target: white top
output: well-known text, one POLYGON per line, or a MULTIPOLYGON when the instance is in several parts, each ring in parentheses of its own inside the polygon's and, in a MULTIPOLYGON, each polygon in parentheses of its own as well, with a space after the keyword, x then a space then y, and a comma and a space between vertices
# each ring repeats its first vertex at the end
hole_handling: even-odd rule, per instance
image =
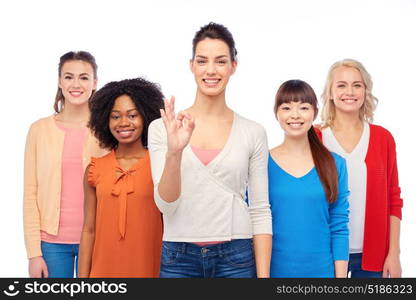
POLYGON ((162 119, 158 119, 149 124, 148 145, 150 154, 152 175, 154 186, 154 195, 156 204, 163 214, 164 228, 163 241, 190 242, 224 241, 249 238, 257 234, 272 234, 271 214, 268 196, 268 179, 267 175, 268 159, 268 150, 266 133, 263 127, 234 113, 233 123, 229 137, 224 147, 220 152, 206 167, 196 156, 189 145, 183 150, 181 170, 181 195, 176 201, 169 203, 163 200, 158 193, 158 185, 164 169, 167 146, 167 135, 162 119), (248 190, 249 205, 245 202, 247 188, 248 190))
POLYGON ((323 142, 326 147, 331 151, 340 155, 346 159, 348 175, 348 185, 350 192, 349 200, 350 202, 350 219, 349 223, 350 237, 349 245, 350 253, 362 253, 363 249, 364 226, 365 218, 366 198, 367 170, 365 160, 368 148, 369 140, 369 124, 365 121, 364 124, 362 135, 358 143, 351 153, 347 153, 337 141, 331 129, 328 127, 322 130, 323 142))

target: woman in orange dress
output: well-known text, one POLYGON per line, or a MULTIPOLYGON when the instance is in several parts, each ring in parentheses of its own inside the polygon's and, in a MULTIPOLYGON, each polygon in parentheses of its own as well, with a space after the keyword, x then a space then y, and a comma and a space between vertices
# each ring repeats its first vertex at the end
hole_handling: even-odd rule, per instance
POLYGON ((161 116, 159 109, 163 107, 163 96, 157 85, 140 78, 109 83, 96 93, 90 101, 91 116, 89 126, 103 147, 112 150, 109 154, 100 158, 93 158, 84 175, 85 217, 80 247, 79 272, 80 277, 159 277, 162 236, 162 222, 161 215, 153 200, 153 187, 147 143, 148 124, 161 116))

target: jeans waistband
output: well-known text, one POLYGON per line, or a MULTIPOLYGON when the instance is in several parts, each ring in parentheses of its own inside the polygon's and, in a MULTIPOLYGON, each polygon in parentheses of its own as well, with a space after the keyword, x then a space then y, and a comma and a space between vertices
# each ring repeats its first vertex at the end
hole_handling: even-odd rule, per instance
POLYGON ((252 247, 252 239, 236 239, 226 242, 217 244, 209 245, 201 247, 193 243, 183 242, 177 242, 163 241, 163 247, 164 247, 172 251, 176 251, 181 253, 198 254, 213 254, 211 255, 220 254, 231 253, 236 251, 240 251, 247 248, 252 247))

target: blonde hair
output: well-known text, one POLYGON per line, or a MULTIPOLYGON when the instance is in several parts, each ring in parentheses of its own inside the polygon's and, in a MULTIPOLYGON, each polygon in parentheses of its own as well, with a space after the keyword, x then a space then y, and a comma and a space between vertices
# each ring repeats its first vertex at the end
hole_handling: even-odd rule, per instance
POLYGON ((334 76, 334 72, 337 68, 341 67, 345 67, 354 68, 359 71, 364 82, 365 88, 365 98, 364 103, 360 109, 359 116, 360 120, 363 120, 372 123, 373 121, 374 112, 377 106, 378 100, 372 93, 373 82, 370 75, 361 63, 355 60, 351 59, 345 59, 340 61, 335 62, 329 69, 323 93, 322 92, 321 98, 323 105, 321 113, 321 118, 323 122, 322 127, 323 128, 332 126, 335 119, 335 107, 334 103, 331 98, 331 87, 333 83, 334 76))

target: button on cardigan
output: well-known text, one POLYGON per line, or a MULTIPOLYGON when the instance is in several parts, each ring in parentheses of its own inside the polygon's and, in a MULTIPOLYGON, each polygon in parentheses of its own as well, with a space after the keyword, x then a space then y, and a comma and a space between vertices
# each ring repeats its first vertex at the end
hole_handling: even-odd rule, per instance
POLYGON ((167 135, 162 119, 158 119, 150 123, 148 144, 151 160, 152 176, 155 188, 154 195, 157 206, 163 214, 164 226, 163 241, 192 242, 221 241, 250 238, 257 234, 272 234, 271 214, 268 196, 268 181, 267 177, 268 155, 267 137, 264 128, 258 124, 234 113, 233 123, 229 137, 224 147, 218 155, 206 166, 196 157, 189 144, 183 151, 181 166, 181 194, 177 200, 170 203, 163 200, 158 193, 158 186, 164 167, 167 148, 167 135), (246 191, 250 200, 246 204, 246 191))

